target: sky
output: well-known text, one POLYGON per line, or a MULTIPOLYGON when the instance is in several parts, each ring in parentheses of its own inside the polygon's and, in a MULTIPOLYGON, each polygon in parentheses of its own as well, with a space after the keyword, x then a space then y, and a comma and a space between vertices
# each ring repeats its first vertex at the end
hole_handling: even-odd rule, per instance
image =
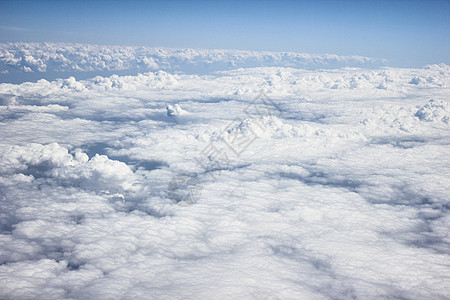
POLYGON ((293 299, 450 299, 450 121, 449 2, 382 1, 362 2, 234 2, 64 1, 0 1, 0 41, 50 42, 38 44, 0 44, 0 299, 293 299), (95 46, 91 44, 239 49, 351 54, 388 58, 392 66, 417 66, 444 62, 449 64, 415 68, 364 68, 371 63, 359 57, 316 56, 225 51, 187 51, 95 46), (298 68, 270 67, 271 62, 298 68), (55 42, 86 43, 76 47, 55 42), (360 60, 362 68, 350 67, 360 60), (19 84, 7 83, 15 76, 19 84), (31 83, 25 74, 35 75, 31 83))
POLYGON ((359 55, 387 59, 388 65, 396 67, 420 67, 427 64, 442 63, 450 64, 450 1, 255 1, 20 1, 0 0, 0 42, 67 42, 160 47, 286 51, 322 54, 359 55))

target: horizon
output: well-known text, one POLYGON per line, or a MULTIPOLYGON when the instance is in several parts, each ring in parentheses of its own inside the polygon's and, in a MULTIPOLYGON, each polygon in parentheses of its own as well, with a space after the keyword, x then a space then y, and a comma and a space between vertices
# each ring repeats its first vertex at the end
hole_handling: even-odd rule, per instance
POLYGON ((0 60, 0 82, 17 83, 42 79, 52 80, 63 77, 74 76, 78 79, 84 79, 99 75, 105 76, 114 75, 136 75, 141 72, 156 71, 164 71, 191 74, 209 74, 213 72, 241 68, 268 67, 284 67, 302 69, 332 69, 346 67, 352 67, 375 68, 384 66, 384 61, 361 56, 341 56, 333 54, 318 55, 305 53, 285 52, 267 52, 236 50, 215 50, 180 48, 159 48, 128 46, 108 46, 74 43, 34 43, 12 42, 14 43, 0 43, 0 50, 3 54, 0 60))
POLYGON ((306 53, 311 54, 333 54, 341 56, 360 56, 387 60, 387 67, 420 67, 431 64, 450 63, 450 20, 446 16, 450 15, 450 1, 339 1, 280 1, 250 1, 243 3, 228 1, 207 2, 203 1, 148 1, 114 2, 96 1, 92 3, 67 1, 37 1, 0 1, 0 42, 74 43, 119 46, 137 46, 157 48, 219 49, 230 50, 306 53))

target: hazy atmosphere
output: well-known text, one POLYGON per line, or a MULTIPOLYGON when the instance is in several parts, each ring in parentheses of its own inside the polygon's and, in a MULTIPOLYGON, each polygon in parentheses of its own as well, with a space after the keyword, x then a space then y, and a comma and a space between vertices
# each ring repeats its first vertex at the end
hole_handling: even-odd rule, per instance
POLYGON ((450 1, 0 1, 0 299, 424 299, 450 299, 450 1))
POLYGON ((387 59, 389 67, 421 67, 427 64, 450 63, 450 1, 391 1, 385 0, 365 1, 214 1, 15 1, 1 0, 0 42, 62 42, 130 46, 251 50, 301 52, 321 54, 358 55, 387 59))

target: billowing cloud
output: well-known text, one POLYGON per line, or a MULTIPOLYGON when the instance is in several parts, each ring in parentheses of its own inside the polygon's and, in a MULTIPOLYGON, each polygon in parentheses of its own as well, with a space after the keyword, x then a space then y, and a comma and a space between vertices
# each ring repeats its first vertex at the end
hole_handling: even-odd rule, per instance
POLYGON ((69 72, 120 71, 129 70, 145 72, 158 70, 187 72, 188 73, 206 73, 214 71, 225 70, 247 67, 276 67, 313 68, 330 68, 347 66, 360 67, 380 66, 384 60, 358 56, 341 56, 332 54, 316 55, 303 53, 283 52, 271 52, 232 50, 179 49, 140 47, 130 47, 53 43, 2 43, 0 47, 0 71, 51 72, 69 72))
MULTIPOLYGON (((449 260, 450 129, 450 67, 445 65, 435 65, 420 69, 357 69, 309 70, 280 67, 241 68, 207 75, 174 73, 162 70, 131 76, 98 76, 87 80, 63 79, 0 85, 0 298, 13 299, 162 299, 210 298, 355 299, 391 298, 414 299, 444 299, 450 296, 449 260), (195 182, 196 197, 193 205, 176 204, 192 187, 195 182), (173 189, 173 178, 184 178, 186 191, 173 189)), ((71 68, 74 62, 88 61, 80 69, 94 65, 87 46, 49 44, 32 46, 15 45, 32 66, 71 68), (51 53, 66 48, 55 62, 32 54, 40 47, 51 53)), ((160 56, 168 54, 205 61, 202 52, 161 50, 160 56)), ((110 61, 98 68, 126 66, 125 60, 116 61, 118 47, 109 59, 105 51, 100 61, 110 61)), ((148 64, 161 64, 153 55, 148 64)))

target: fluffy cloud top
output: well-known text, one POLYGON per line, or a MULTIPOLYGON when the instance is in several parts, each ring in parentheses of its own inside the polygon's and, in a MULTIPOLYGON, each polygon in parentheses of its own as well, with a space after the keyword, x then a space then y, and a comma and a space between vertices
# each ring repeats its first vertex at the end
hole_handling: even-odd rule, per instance
MULTIPOLYGON (((211 75, 179 74, 163 71, 149 72, 133 76, 98 76, 87 80, 65 79, 0 85, 0 298, 10 299, 349 299, 446 299, 450 297, 449 205, 450 185, 450 123, 450 68, 441 64, 421 69, 368 69, 307 70, 288 68, 255 68, 218 72, 211 75), (185 198, 190 182, 175 191, 173 178, 189 179, 190 173, 199 192, 193 205, 183 206, 176 202, 185 198)), ((187 51, 179 56, 194 57, 198 54, 187 51)), ((70 46, 74 57, 82 50, 70 46)), ((55 51, 55 45, 49 44, 47 52, 55 51)))
POLYGON ((73 44, 37 43, 2 43, 0 47, 0 72, 82 72, 131 70, 144 72, 157 70, 174 71, 179 71, 191 73, 205 73, 214 71, 240 68, 245 67, 273 67, 318 68, 330 68, 347 66, 362 67, 378 66, 384 62, 382 60, 359 56, 341 56, 330 54, 320 55, 286 52, 268 52, 225 50, 181 49, 138 47, 102 46, 95 45, 73 44))

